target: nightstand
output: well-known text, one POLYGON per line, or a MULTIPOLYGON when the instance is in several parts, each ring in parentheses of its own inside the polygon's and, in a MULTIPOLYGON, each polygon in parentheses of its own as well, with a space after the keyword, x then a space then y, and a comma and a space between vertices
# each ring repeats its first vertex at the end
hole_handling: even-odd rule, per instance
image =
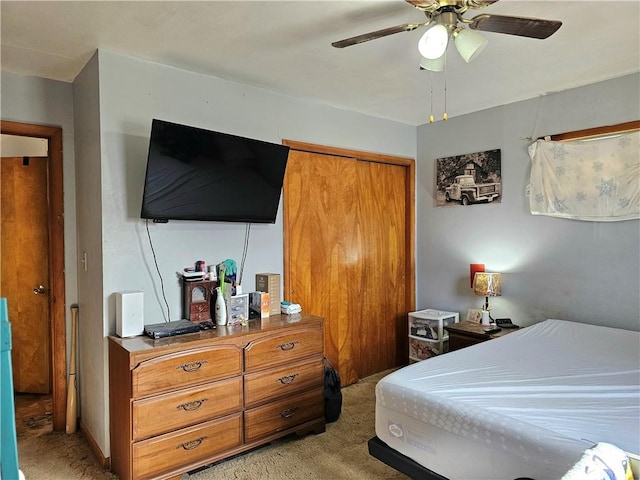
POLYGON ((498 332, 490 334, 486 334, 479 323, 463 321, 462 322, 445 325, 444 328, 448 333, 449 339, 449 351, 453 351, 505 335, 518 330, 513 328, 509 329, 505 328, 498 332))

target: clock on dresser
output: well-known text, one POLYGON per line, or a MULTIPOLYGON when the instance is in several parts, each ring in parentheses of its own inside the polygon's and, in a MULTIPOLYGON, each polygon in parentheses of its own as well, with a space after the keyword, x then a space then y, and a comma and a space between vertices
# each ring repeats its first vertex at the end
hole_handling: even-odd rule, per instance
POLYGON ((216 281, 202 280, 204 281, 183 281, 184 314, 187 319, 193 322, 207 322, 211 321, 211 310, 212 300, 217 283, 216 281))

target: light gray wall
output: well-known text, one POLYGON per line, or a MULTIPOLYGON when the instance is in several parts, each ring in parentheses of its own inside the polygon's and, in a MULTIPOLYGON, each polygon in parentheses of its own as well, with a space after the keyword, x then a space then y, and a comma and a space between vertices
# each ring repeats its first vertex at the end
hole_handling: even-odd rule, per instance
POLYGON ((573 320, 635 330, 640 329, 640 225, 638 220, 606 223, 577 221, 530 215, 525 190, 531 169, 527 149, 532 140, 542 136, 640 119, 640 75, 636 74, 596 84, 422 126, 418 128, 417 191, 417 307, 457 311, 465 317, 468 308, 479 307, 485 299, 475 296, 469 285, 469 263, 484 263, 488 271, 503 272, 503 296, 490 299, 494 317, 511 317, 516 324, 527 325, 549 318, 573 320), (487 150, 501 148, 503 197, 500 204, 442 207, 435 207, 435 161, 439 158, 487 150))
MULTIPOLYGON (((64 235, 65 275, 65 304, 70 305, 77 302, 76 247, 76 217, 75 194, 73 110, 72 85, 68 83, 21 75, 3 71, 0 78, 1 109, 0 115, 3 120, 58 127, 62 128, 63 142, 64 235)), ((70 323, 70 310, 66 308, 67 328, 67 345, 69 345, 71 332, 70 323)), ((67 348, 67 358, 70 352, 67 348)))
MULTIPOLYGON (((181 292, 176 272, 200 259, 216 264, 228 258, 241 261, 245 224, 178 221, 148 225, 155 252, 155 261, 150 247, 145 222, 139 218, 151 122, 155 118, 277 143, 287 139, 416 158, 416 128, 294 98, 101 50, 94 58, 75 82, 77 129, 84 166, 78 166, 78 177, 87 183, 78 189, 78 209, 88 208, 92 215, 83 216, 79 226, 80 252, 89 251, 90 286, 80 288, 80 301, 92 306, 92 330, 83 355, 92 357, 85 375, 95 376, 83 406, 85 422, 106 457, 110 454, 108 442, 108 385, 106 349, 100 350, 98 341, 115 332, 115 291, 142 290, 144 294, 144 320, 146 324, 162 322, 165 318, 165 296, 171 313, 170 320, 182 319, 181 292), (101 313, 91 289, 102 280, 101 313), (100 267, 93 268, 96 258, 101 264, 102 279, 96 278, 100 267), (156 260, 164 282, 162 286, 155 270, 156 260), (100 148, 100 163, 95 161, 100 148), (90 175, 102 176, 99 181, 90 175)), ((283 267, 282 208, 274 225, 253 225, 244 272, 244 291, 255 291, 255 274, 263 271, 282 273, 283 267)), ((79 267, 79 274, 84 282, 84 274, 79 267)))
POLYGON ((77 153, 76 174, 78 256, 79 260, 77 265, 79 306, 81 314, 78 341, 80 363, 79 372, 79 384, 82 421, 99 445, 108 445, 109 438, 108 423, 108 362, 107 343, 108 327, 104 320, 103 289, 103 239, 102 174, 103 170, 100 125, 100 100, 98 58, 96 53, 76 78, 73 85, 74 95, 75 147, 77 153))
MULTIPOLYGON (((157 118, 277 143, 289 139, 406 156, 415 157, 416 140, 414 127, 333 108, 206 76, 105 51, 100 51, 100 102, 103 167, 103 240, 105 261, 104 292, 107 297, 120 290, 143 290, 145 294, 145 323, 162 322, 165 309, 144 222, 139 218, 151 120, 157 118)), ((173 221, 166 224, 150 224, 149 229, 162 275, 172 320, 182 318, 180 292, 176 272, 200 259, 209 263, 219 263, 228 258, 241 261, 245 224, 173 221)), ((281 205, 276 225, 252 225, 249 251, 244 270, 243 288, 246 292, 255 290, 255 272, 283 272, 281 205)), ((115 312, 111 309, 107 312, 110 323, 110 332, 114 331, 115 312)))

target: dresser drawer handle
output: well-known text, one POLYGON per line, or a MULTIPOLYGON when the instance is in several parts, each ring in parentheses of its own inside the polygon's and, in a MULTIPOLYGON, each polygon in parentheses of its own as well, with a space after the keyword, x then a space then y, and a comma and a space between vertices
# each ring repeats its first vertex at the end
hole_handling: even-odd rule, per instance
POLYGON ((208 400, 209 399, 205 398, 204 399, 191 402, 188 402, 177 406, 176 409, 179 410, 190 411, 194 411, 201 407, 202 406, 204 402, 208 400))
POLYGON ((293 383, 293 382, 298 375, 299 374, 292 374, 294 375, 290 375, 279 378, 278 381, 282 384, 289 384, 293 383))
POLYGON ((297 343, 300 343, 297 341, 292 341, 294 342, 290 342, 278 345, 278 349, 279 348, 284 351, 290 350, 294 348, 297 343))
POLYGON ((202 443, 202 442, 208 437, 204 436, 197 439, 187 442, 184 443, 177 446, 176 449, 192 450, 199 447, 202 443))
POLYGON ((280 411, 280 416, 287 419, 293 417, 293 416, 298 409, 298 407, 293 408, 287 409, 286 409, 281 412, 280 411))
POLYGON ((185 372, 195 372, 199 370, 207 361, 205 360, 203 361, 199 361, 188 363, 179 366, 175 368, 177 369, 181 369, 185 372))

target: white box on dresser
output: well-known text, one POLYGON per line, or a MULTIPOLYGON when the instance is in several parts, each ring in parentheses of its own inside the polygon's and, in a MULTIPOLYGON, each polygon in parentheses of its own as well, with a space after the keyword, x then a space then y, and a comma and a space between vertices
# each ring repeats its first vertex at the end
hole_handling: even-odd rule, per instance
POLYGON ((123 291, 115 293, 116 305, 116 334, 121 337, 130 337, 140 335, 144 333, 144 293, 141 291, 123 291))

